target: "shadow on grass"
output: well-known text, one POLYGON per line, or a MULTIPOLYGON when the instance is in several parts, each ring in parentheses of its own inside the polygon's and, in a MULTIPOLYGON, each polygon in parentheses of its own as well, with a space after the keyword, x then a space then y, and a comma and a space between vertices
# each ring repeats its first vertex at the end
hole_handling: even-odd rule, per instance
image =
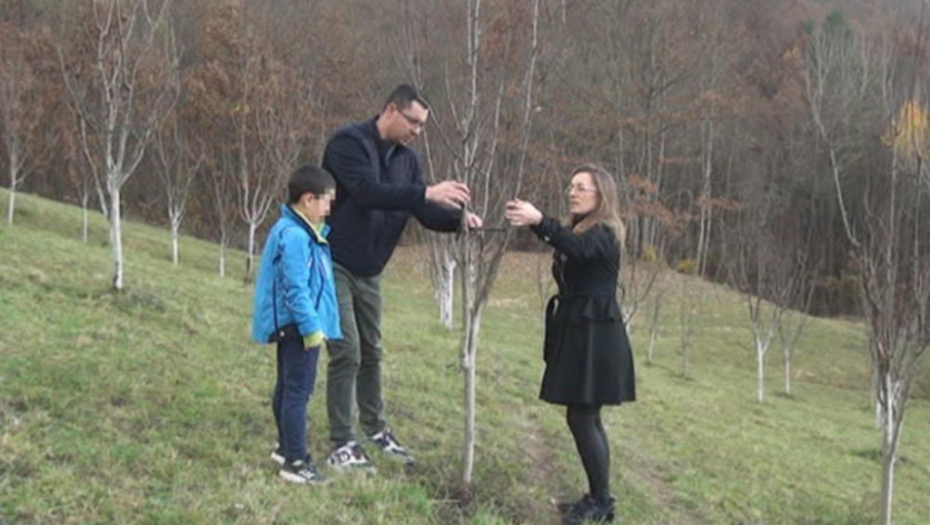
POLYGON ((560 522, 558 512, 548 502, 528 500, 525 495, 513 493, 504 475, 502 479, 479 479, 479 472, 470 486, 463 484, 457 466, 448 464, 441 467, 428 467, 416 465, 405 469, 405 474, 426 490, 434 504, 440 523, 471 523, 483 512, 491 510, 495 516, 507 523, 526 523, 543 524, 560 522))
POLYGON ((777 398, 786 400, 794 402, 803 402, 804 399, 792 393, 788 393, 783 391, 781 392, 776 392, 772 395, 777 398))

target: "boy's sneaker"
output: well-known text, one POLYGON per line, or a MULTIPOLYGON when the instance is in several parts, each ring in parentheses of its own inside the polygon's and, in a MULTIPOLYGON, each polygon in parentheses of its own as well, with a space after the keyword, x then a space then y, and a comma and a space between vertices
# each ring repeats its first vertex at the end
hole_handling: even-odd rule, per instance
POLYGON ((377 446, 390 457, 407 465, 415 463, 414 457, 402 446, 401 446, 392 433, 390 429, 386 428, 384 430, 370 437, 373 443, 377 446))
POLYGON ((280 477, 290 482, 300 484, 308 484, 321 485, 330 482, 323 474, 319 472, 309 456, 304 460, 298 460, 284 464, 279 472, 280 477))
POLYGON ((334 450, 327 459, 327 464, 335 470, 342 472, 357 470, 375 473, 376 469, 365 452, 358 443, 354 441, 350 441, 334 450))
POLYGON ((286 460, 285 456, 285 452, 282 446, 279 445, 271 454, 270 457, 271 460, 279 465, 283 466, 286 460))

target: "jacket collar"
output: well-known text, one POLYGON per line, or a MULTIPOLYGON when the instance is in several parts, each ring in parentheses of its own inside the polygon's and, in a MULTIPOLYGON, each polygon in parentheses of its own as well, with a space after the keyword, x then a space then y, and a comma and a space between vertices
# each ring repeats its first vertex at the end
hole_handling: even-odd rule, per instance
POLYGON ((373 138, 378 153, 382 159, 388 159, 389 156, 392 156, 399 152, 404 146, 392 142, 381 138, 377 126, 377 120, 380 114, 365 122, 366 128, 373 138))
POLYGON ((323 223, 318 227, 314 225, 301 214, 296 211, 288 204, 282 204, 280 207, 282 217, 286 217, 300 226, 305 229, 318 244, 328 244, 327 238, 330 228, 329 224, 323 223))

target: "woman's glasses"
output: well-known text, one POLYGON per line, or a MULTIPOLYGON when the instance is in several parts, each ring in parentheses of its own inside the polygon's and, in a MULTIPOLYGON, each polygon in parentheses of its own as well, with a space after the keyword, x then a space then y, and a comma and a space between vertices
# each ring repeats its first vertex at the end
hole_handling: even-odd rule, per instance
POLYGON ((579 193, 596 193, 597 189, 596 187, 578 184, 573 185, 569 185, 565 190, 566 195, 569 195, 574 192, 579 193))

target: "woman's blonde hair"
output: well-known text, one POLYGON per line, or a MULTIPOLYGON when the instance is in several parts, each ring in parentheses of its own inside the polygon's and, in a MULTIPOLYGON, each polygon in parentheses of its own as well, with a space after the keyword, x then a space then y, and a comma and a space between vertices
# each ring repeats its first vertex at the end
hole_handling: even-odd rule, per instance
MULTIPOLYGON (((573 233, 581 234, 599 223, 603 223, 612 229, 621 246, 625 245, 626 228, 620 216, 618 203, 619 199, 616 184, 612 175, 605 169, 599 165, 591 163, 586 163, 572 170, 571 178, 580 173, 590 173, 597 191, 597 203, 594 209, 573 227, 573 233)), ((569 218, 569 226, 571 223, 571 218, 569 218)))

